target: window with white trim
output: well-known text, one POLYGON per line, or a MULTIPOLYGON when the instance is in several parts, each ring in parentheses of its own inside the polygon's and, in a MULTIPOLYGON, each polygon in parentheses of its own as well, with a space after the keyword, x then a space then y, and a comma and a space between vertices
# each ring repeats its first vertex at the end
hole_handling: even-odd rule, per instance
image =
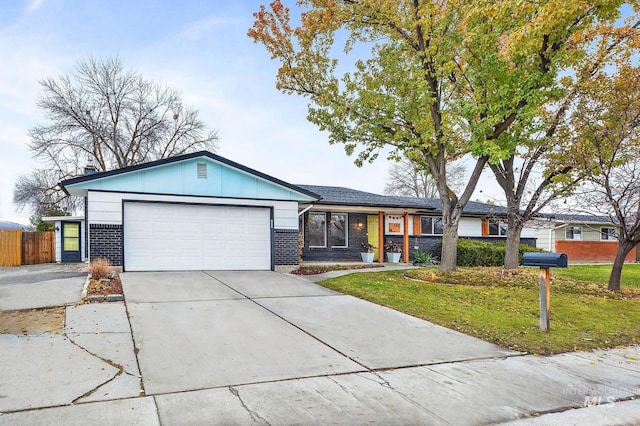
POLYGON ((616 229, 614 228, 606 227, 602 227, 600 230, 600 239, 603 241, 615 241, 617 240, 616 233, 616 229))
POLYGON ((308 214, 308 230, 307 235, 310 248, 322 248, 326 247, 326 214, 324 213, 312 212, 308 214))
POLYGON ((329 244, 331 247, 335 247, 339 248, 348 246, 348 217, 347 213, 331 213, 329 225, 329 244))
POLYGON ((435 217, 421 216, 421 227, 420 231, 422 235, 443 235, 443 225, 441 217, 435 217))
POLYGON ((506 221, 502 220, 494 219, 488 219, 488 236, 506 236, 508 228, 506 221))
POLYGON ((582 238, 582 227, 578 226, 566 226, 565 229, 565 239, 568 240, 581 240, 582 238))

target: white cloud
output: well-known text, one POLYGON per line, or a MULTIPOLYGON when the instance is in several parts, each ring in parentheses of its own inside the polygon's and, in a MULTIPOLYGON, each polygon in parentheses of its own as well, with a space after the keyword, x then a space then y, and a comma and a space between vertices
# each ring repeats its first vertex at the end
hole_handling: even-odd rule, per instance
POLYGON ((47 0, 32 0, 27 8, 28 12, 33 12, 39 9, 46 1, 47 0))

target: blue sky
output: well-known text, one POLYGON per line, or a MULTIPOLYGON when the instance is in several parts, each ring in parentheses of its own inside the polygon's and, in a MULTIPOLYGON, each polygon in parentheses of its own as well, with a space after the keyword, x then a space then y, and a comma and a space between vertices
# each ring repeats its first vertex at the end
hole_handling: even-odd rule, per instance
MULTIPOLYGON (((253 14, 264 1, 150 0, 125 1, 121 0, 1 0, 0 5, 0 181, 0 219, 28 223, 29 211, 19 212, 13 202, 13 187, 18 176, 29 172, 37 164, 28 151, 28 129, 44 120, 43 113, 34 106, 40 92, 39 80, 71 72, 79 59, 92 55, 99 57, 119 54, 125 67, 182 92, 184 101, 200 111, 201 117, 210 127, 219 131, 220 147, 217 153, 232 160, 292 183, 345 186, 372 192, 382 193, 389 162, 383 158, 358 169, 345 154, 342 145, 329 146, 326 136, 306 120, 307 104, 305 99, 280 93, 275 88, 276 65, 262 47, 253 43, 245 34, 253 21, 253 14)), ((485 187, 482 196, 484 200, 489 191, 485 187)))

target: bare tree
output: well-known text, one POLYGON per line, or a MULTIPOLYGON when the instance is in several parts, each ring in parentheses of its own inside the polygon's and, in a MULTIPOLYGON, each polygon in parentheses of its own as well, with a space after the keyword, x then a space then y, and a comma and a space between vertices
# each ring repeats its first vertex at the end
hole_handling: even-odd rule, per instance
POLYGON ((74 73, 56 78, 48 78, 40 82, 43 92, 36 105, 44 111, 47 123, 36 126, 29 131, 30 140, 29 148, 44 167, 19 180, 15 188, 15 202, 21 206, 37 206, 41 202, 63 202, 65 198, 54 184, 61 179, 76 175, 90 158, 98 171, 105 171, 200 150, 216 150, 217 133, 208 129, 196 110, 184 105, 179 92, 144 78, 135 71, 125 70, 118 56, 100 59, 91 57, 78 62, 74 73))
MULTIPOLYGON (((430 172, 428 166, 424 167, 413 161, 405 157, 390 166, 388 173, 387 181, 384 189, 384 193, 390 195, 427 198, 438 198, 439 194, 437 183, 430 172)), ((464 185, 464 181, 466 169, 463 164, 455 163, 449 163, 447 166, 447 182, 450 188, 455 192, 459 192, 464 185)))
POLYGON ((54 170, 36 169, 28 175, 24 175, 19 177, 15 185, 14 194, 14 200, 16 204, 24 207, 28 206, 36 218, 44 215, 48 215, 50 211, 59 211, 61 216, 78 210, 81 205, 81 200, 76 197, 70 197, 58 188, 58 182, 62 179, 73 176, 66 174, 60 170, 54 170))
POLYGON ((622 271, 625 259, 632 249, 640 243, 640 68, 627 63, 614 76, 607 72, 601 72, 590 86, 585 87, 572 118, 572 126, 576 140, 572 157, 575 162, 585 173, 588 186, 581 198, 585 209, 606 214, 612 222, 618 225, 618 236, 619 246, 608 284, 609 290, 619 290, 622 271))

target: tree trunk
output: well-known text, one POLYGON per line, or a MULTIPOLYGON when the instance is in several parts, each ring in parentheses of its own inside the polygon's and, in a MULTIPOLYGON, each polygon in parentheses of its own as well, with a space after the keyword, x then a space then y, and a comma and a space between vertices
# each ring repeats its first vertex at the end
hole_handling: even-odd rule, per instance
POLYGON ((621 275, 625 260, 626 257, 635 245, 631 242, 627 241, 620 241, 619 246, 610 276, 608 284, 608 289, 612 291, 620 290, 621 275))
POLYGON ((520 262, 519 254, 519 250, 522 228, 523 227, 514 222, 513 225, 509 222, 507 232, 507 236, 505 248, 504 269, 514 269, 518 267, 520 262))
POLYGON ((444 272, 456 271, 457 261, 457 252, 458 230, 458 220, 451 220, 443 223, 442 250, 440 265, 440 270, 444 272))

